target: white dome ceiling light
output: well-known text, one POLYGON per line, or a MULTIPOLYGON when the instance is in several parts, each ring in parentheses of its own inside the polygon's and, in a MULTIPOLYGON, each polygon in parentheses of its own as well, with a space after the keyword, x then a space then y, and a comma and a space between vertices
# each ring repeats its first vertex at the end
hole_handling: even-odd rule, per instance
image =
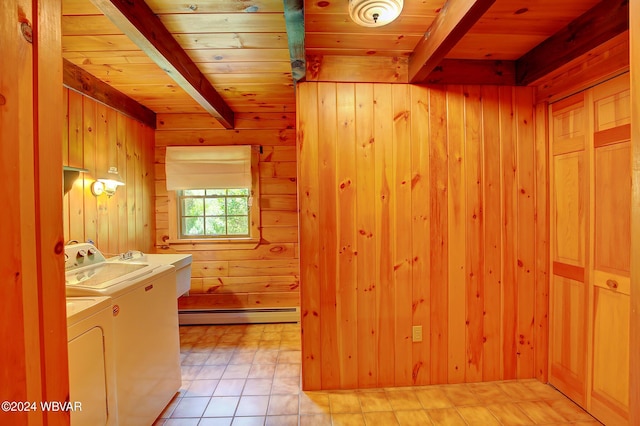
POLYGON ((403 0, 349 0, 349 15, 354 22, 362 26, 369 27, 377 27, 386 25, 395 20, 401 13, 403 6, 403 0))

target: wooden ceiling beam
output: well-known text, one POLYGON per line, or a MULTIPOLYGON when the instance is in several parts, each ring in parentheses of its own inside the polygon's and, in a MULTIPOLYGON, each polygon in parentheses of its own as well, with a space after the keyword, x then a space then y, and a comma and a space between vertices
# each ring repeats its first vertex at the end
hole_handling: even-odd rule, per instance
POLYGON ((305 51, 305 46, 304 7, 303 0, 284 0, 284 12, 291 66, 293 81, 295 83, 305 77, 306 70, 305 51))
POLYGON ((511 86, 515 85, 515 61, 487 60, 472 60, 444 59, 438 64, 428 76, 424 79, 423 83, 428 84, 457 84, 480 85, 490 85, 511 86))
MULTIPOLYGON (((307 81, 344 82, 371 82, 404 83, 408 82, 407 70, 408 66, 406 57, 378 57, 331 55, 307 55, 307 81)), ((444 59, 435 67, 431 73, 418 84, 454 84, 515 86, 515 61, 487 60, 468 60, 444 59)))
POLYGON ((227 129, 234 127, 234 113, 228 105, 159 19, 143 0, 90 0, 101 11, 126 35, 177 83, 184 90, 227 129))
POLYGON ((409 58, 409 83, 422 83, 438 64, 443 60, 446 55, 483 15, 496 0, 447 0, 430 27, 418 43, 409 58))
POLYGON ((516 61, 516 84, 521 85, 530 85, 543 77, 574 59, 629 29, 629 0, 604 0, 574 20, 564 28, 535 47, 516 61))
POLYGON ((153 111, 137 102, 81 68, 67 60, 63 58, 63 85, 72 90, 76 91, 108 106, 154 129, 156 128, 156 115, 153 111))

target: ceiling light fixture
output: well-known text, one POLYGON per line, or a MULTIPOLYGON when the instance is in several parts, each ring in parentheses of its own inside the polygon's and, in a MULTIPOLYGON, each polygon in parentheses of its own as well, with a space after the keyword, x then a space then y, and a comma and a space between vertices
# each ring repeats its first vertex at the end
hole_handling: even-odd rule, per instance
POLYGON ((403 0, 349 0, 349 14, 351 18, 356 24, 367 27, 377 27, 386 25, 395 20, 401 13, 403 6, 403 0))

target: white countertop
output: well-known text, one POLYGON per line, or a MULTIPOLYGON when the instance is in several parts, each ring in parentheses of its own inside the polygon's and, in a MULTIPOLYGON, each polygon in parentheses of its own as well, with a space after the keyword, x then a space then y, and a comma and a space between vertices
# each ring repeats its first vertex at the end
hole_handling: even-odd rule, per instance
POLYGON ((177 269, 184 267, 192 263, 192 254, 146 254, 143 256, 144 262, 145 261, 151 264, 166 264, 173 265, 177 269))
POLYGON ((91 296, 85 297, 68 297, 66 301, 67 325, 70 326, 110 306, 111 306, 111 297, 99 296, 95 297, 91 296))

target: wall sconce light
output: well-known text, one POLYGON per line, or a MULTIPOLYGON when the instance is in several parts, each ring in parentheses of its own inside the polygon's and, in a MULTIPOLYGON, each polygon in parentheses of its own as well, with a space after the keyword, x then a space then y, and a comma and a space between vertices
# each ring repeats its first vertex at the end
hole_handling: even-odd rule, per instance
POLYGON ((118 172, 116 167, 110 167, 107 173, 107 177, 101 178, 91 184, 91 191, 94 196, 98 196, 102 194, 102 193, 106 193, 109 198, 114 195, 118 186, 124 185, 124 182, 121 181, 119 177, 118 172))
POLYGON ((367 27, 377 27, 386 25, 395 20, 401 13, 403 6, 403 0, 349 0, 349 14, 351 18, 356 24, 367 27))

